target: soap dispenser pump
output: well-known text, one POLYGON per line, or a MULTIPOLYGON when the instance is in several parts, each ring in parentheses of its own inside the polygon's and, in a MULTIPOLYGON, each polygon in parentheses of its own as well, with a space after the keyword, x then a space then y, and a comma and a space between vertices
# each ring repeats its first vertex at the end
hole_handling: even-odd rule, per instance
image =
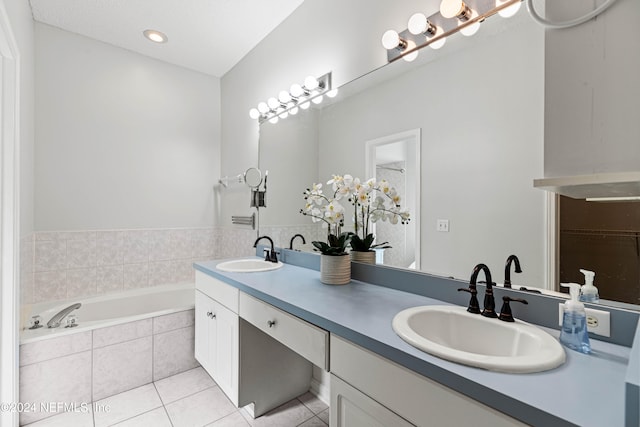
POLYGON ((599 300, 599 295, 597 287, 595 287, 593 283, 594 282, 595 272, 583 269, 580 269, 580 272, 584 274, 585 278, 585 284, 581 287, 580 296, 580 301, 584 302, 597 303, 599 300))
POLYGON ((589 354, 591 350, 587 327, 585 306, 578 300, 581 286, 576 283, 562 283, 561 286, 565 287, 569 287, 571 299, 564 302, 564 310, 562 326, 560 337, 560 342, 565 346, 571 349, 582 353, 589 354))

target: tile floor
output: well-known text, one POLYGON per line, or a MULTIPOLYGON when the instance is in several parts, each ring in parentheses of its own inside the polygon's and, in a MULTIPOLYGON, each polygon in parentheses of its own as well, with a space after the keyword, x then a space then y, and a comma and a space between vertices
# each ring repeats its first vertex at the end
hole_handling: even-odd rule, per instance
POLYGON ((27 425, 31 427, 105 427, 109 426, 128 427, 251 427, 326 427, 329 423, 329 410, 327 405, 309 392, 289 402, 256 419, 252 419, 242 408, 237 410, 203 368, 199 367, 98 401, 93 404, 93 410, 71 412, 67 412, 27 425))

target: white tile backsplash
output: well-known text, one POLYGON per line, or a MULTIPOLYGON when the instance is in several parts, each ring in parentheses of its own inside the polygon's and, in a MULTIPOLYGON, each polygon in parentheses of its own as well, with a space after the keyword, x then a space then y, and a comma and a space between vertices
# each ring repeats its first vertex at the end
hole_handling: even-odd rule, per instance
POLYGON ((44 232, 32 234, 22 241, 23 260, 22 303, 31 303, 105 294, 142 287, 194 281, 193 261, 212 259, 216 251, 213 228, 187 228, 179 229, 117 230, 44 232))
MULTIPOLYGON (((231 258, 255 255, 253 244, 257 236, 255 230, 233 226, 225 227, 128 230, 38 232, 23 239, 21 268, 23 273, 21 299, 24 304, 113 293, 125 290, 176 283, 195 282, 193 263, 219 258, 231 258)), ((272 236, 278 247, 288 247, 290 238, 297 233, 304 234, 308 245, 312 241, 324 237, 320 227, 311 224, 299 226, 264 227, 259 234, 272 236)))

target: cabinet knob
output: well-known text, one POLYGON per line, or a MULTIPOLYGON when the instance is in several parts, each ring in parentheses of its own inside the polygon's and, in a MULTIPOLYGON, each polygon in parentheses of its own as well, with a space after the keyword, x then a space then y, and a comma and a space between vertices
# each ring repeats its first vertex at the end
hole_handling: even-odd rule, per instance
POLYGON ((269 320, 268 319, 267 324, 269 327, 270 328, 274 326, 275 326, 276 322, 275 320, 269 320))
POLYGON ((216 315, 212 312, 210 311, 206 313, 207 317, 208 317, 212 319, 216 318, 216 315))

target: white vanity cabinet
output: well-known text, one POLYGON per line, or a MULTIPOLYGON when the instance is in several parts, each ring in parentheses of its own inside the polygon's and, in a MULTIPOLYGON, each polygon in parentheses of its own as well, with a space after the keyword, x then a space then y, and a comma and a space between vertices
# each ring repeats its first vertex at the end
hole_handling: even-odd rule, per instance
POLYGON ((237 313, 239 291, 232 287, 204 274, 197 272, 196 277, 195 306, 195 358, 212 377, 234 404, 238 407, 239 351, 239 317, 237 313))
POLYGON ((398 426, 469 425, 498 427, 507 426, 525 426, 525 424, 451 389, 341 338, 331 335, 331 427, 398 426))
POLYGON ((256 417, 308 391, 312 375, 312 361, 318 361, 323 368, 327 364, 328 333, 259 300, 242 293, 238 289, 204 273, 196 271, 195 328, 195 357, 237 407, 244 407, 252 415, 256 417), (268 321, 276 322, 269 328, 268 321), (243 313, 248 319, 243 319, 243 313))

